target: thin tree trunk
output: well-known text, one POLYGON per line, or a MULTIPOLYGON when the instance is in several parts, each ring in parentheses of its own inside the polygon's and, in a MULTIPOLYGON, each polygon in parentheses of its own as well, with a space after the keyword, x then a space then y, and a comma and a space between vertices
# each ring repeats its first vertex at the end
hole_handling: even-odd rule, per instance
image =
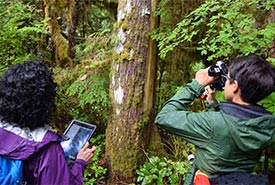
POLYGON ((53 50, 54 48, 54 60, 58 66, 63 66, 68 65, 72 66, 72 61, 68 54, 69 50, 69 46, 67 40, 62 33, 61 26, 58 21, 58 17, 63 17, 62 12, 63 14, 63 8, 68 8, 70 5, 65 2, 61 1, 55 1, 53 2, 49 0, 44 0, 45 5, 45 18, 49 18, 48 25, 51 34, 51 38, 54 45, 53 50))
MULTIPOLYGON (((275 22, 275 10, 271 10, 268 12, 267 21, 268 23, 273 22, 275 22)), ((274 38, 269 51, 269 57, 275 58, 275 38, 274 38)))

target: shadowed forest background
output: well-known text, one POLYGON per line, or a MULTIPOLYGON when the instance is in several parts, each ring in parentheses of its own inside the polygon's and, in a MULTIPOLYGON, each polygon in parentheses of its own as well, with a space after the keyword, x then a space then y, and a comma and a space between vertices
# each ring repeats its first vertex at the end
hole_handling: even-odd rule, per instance
MULTIPOLYGON (((43 60, 51 67, 55 75, 55 79, 59 86, 58 92, 56 114, 52 124, 56 131, 62 133, 72 119, 77 119, 97 125, 96 132, 91 140, 97 147, 92 164, 88 166, 85 175, 85 184, 182 184, 191 165, 187 158, 190 153, 194 152, 194 147, 178 137, 173 136, 158 128, 154 124, 154 118, 165 102, 183 85, 192 80, 197 70, 213 64, 220 60, 228 61, 235 57, 252 53, 263 55, 271 62, 275 63, 275 0, 245 0, 239 1, 227 0, 95 0, 0 0, 0 74, 10 66, 28 59, 43 60)), ((275 97, 274 93, 259 103, 268 110, 275 114, 275 97)), ((190 107, 190 111, 205 111, 205 101, 198 99, 190 107)), ((275 168, 274 144, 270 149, 269 174, 274 174, 275 168)), ((254 169, 260 174, 263 160, 254 169)), ((223 101, 223 92, 218 92, 219 101, 223 101)), ((271 183, 275 183, 274 176, 270 175, 271 183)))

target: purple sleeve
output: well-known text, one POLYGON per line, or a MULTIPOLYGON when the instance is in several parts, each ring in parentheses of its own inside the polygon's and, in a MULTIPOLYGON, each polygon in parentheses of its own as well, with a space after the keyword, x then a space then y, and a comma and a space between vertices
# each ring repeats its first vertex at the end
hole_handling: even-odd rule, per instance
POLYGON ((36 162, 35 167, 36 165, 36 169, 34 173, 34 180, 35 184, 60 184, 67 185, 71 184, 76 185, 80 185, 84 184, 84 183, 83 179, 86 162, 81 160, 76 160, 74 164, 71 169, 67 164, 63 153, 63 151, 59 142, 55 142, 57 143, 52 143, 46 146, 43 150, 39 152, 39 158, 36 162))
POLYGON ((84 175, 84 169, 85 171, 86 162, 84 160, 79 159, 75 160, 75 161, 71 169, 71 173, 74 175, 72 176, 75 180, 72 181, 78 180, 76 181, 78 182, 82 182, 83 185, 84 183, 83 179, 84 175))

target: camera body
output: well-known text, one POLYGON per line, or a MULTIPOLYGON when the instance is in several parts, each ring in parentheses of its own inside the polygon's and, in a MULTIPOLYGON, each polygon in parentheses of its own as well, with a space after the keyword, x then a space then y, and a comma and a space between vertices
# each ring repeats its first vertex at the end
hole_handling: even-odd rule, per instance
POLYGON ((225 84, 226 80, 226 77, 228 73, 227 65, 222 61, 218 61, 217 63, 211 66, 210 67, 208 70, 208 74, 209 76, 218 77, 210 86, 211 89, 215 89, 221 91, 225 90, 224 89, 225 84))

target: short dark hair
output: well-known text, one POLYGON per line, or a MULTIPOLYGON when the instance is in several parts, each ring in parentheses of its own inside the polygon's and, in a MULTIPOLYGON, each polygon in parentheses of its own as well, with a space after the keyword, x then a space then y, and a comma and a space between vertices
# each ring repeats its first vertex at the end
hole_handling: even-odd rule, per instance
POLYGON ((53 79, 53 73, 49 70, 47 65, 42 61, 32 61, 28 60, 20 64, 17 64, 8 69, 0 78, 0 115, 1 121, 7 122, 13 124, 22 128, 27 127, 32 130, 39 127, 49 124, 50 116, 52 112, 55 108, 55 100, 57 85, 53 79))
POLYGON ((274 91, 275 87, 275 71, 273 66, 264 58, 257 55, 253 54, 246 56, 237 58, 231 61, 229 67, 229 76, 232 80, 236 80, 241 90, 241 97, 243 101, 253 104, 255 104, 269 95, 274 91))

